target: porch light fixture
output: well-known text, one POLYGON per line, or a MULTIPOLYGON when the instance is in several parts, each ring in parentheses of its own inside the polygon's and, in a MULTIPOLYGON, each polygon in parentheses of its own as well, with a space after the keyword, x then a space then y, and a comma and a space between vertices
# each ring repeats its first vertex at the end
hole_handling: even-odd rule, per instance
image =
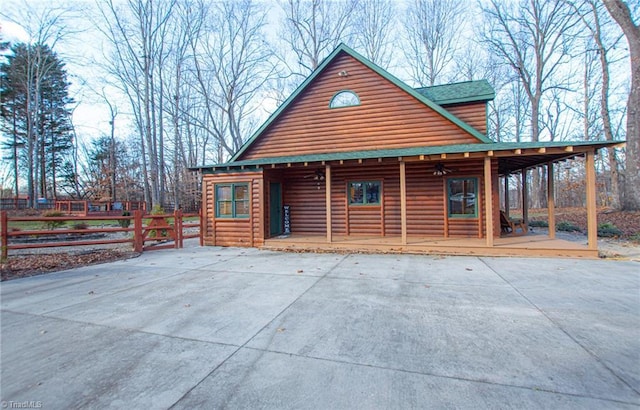
POLYGON ((446 167, 441 163, 437 163, 434 168, 433 175, 438 176, 443 176, 449 174, 453 172, 453 170, 446 167))
POLYGON ((315 174, 313 179, 316 181, 317 189, 320 190, 320 183, 325 180, 325 173, 321 170, 316 170, 315 174))

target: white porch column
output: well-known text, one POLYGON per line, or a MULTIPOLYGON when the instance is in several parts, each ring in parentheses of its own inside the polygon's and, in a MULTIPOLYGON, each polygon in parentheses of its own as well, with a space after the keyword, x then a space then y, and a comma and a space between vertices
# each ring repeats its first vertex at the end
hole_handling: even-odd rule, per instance
POLYGON ((485 209, 485 220, 486 242, 487 247, 493 247, 494 238, 493 219, 492 185, 491 162, 491 158, 485 155, 484 160, 484 187, 485 209))

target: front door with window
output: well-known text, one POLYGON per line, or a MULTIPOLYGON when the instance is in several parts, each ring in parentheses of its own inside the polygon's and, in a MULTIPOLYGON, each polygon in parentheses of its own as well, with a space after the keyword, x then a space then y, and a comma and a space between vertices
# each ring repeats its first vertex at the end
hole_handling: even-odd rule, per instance
POLYGON ((270 212, 270 235, 273 237, 282 234, 282 227, 283 223, 282 218, 282 209, 281 188, 281 184, 276 182, 271 182, 269 188, 270 186, 270 202, 269 206, 270 212))

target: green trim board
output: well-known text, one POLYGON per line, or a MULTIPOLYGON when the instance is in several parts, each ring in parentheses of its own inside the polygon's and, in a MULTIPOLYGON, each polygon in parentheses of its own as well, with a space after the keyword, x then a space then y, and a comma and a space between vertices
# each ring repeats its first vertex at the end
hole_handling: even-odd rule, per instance
POLYGON ((326 68, 340 53, 346 53, 373 71, 415 98, 439 114, 453 123, 464 131, 476 138, 481 142, 491 143, 492 141, 483 134, 461 120, 424 95, 409 86, 382 68, 367 59, 343 43, 342 43, 324 59, 320 64, 270 116, 243 145, 230 160, 230 162, 236 161, 254 142, 292 103, 326 68))
MULTIPOLYGON (((272 157, 238 161, 189 168, 193 170, 210 170, 247 167, 257 167, 273 164, 313 162, 381 158, 418 156, 419 155, 429 155, 484 152, 489 151, 505 151, 521 149, 531 149, 567 147, 590 147, 596 149, 624 144, 626 141, 549 141, 545 142, 498 142, 483 144, 456 144, 440 146, 428 146, 381 150, 365 150, 319 154, 314 154, 291 156, 272 157)), ((255 171, 260 169, 251 169, 255 171)))

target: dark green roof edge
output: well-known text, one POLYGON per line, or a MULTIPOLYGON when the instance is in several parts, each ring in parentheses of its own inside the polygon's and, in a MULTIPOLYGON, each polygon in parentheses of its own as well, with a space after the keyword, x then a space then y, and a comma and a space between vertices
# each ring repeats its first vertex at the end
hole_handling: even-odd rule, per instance
POLYGON ((338 47, 329 54, 321 63, 269 117, 254 133, 232 157, 229 162, 234 161, 244 153, 253 143, 266 129, 297 97, 315 78, 319 76, 335 57, 341 52, 345 52, 372 70, 397 86, 449 120, 462 129, 482 142, 491 143, 493 141, 443 108, 380 67, 367 59, 343 43, 341 43, 338 47))
POLYGON ((495 99, 495 92, 493 88, 486 79, 477 80, 454 83, 425 87, 421 87, 414 89, 419 93, 430 99, 434 102, 440 105, 444 105, 474 102, 485 102, 495 99), (465 90, 468 95, 461 97, 457 96, 453 98, 449 97, 447 91, 451 90, 455 90, 454 94, 458 94, 461 88, 465 90), (472 91, 475 87, 479 90, 472 91))
POLYGON ((487 144, 482 143, 468 144, 459 144, 439 146, 429 146, 380 150, 366 150, 343 152, 263 158, 252 159, 198 167, 193 167, 189 169, 196 170, 248 166, 257 166, 273 164, 349 160, 398 157, 404 157, 422 155, 432 155, 487 151, 491 150, 498 151, 505 150, 547 148, 575 146, 591 146, 598 149, 604 147, 617 145, 625 143, 624 141, 544 141, 542 142, 495 142, 487 144))

